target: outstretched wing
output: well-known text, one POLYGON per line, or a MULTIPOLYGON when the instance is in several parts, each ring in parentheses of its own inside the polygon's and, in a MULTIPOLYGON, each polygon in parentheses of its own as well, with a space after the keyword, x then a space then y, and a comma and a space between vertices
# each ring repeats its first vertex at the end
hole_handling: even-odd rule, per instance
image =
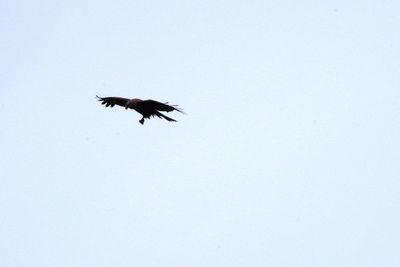
POLYGON ((143 108, 150 109, 154 109, 159 111, 163 111, 170 112, 175 110, 179 112, 183 113, 185 112, 176 105, 170 105, 167 103, 162 103, 154 100, 148 99, 150 100, 145 100, 140 102, 140 104, 143 108))
POLYGON ((110 106, 113 107, 116 105, 122 106, 124 107, 129 100, 130 99, 119 97, 100 97, 96 95, 97 99, 102 102, 101 104, 106 106, 106 107, 110 106))

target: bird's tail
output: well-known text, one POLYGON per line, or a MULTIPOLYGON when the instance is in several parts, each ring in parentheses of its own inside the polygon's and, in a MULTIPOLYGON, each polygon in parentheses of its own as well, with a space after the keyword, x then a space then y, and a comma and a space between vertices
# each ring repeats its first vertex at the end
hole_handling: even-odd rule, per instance
POLYGON ((184 110, 180 108, 176 105, 171 105, 175 108, 173 109, 183 114, 187 114, 183 111, 184 110))
POLYGON ((160 118, 163 118, 167 120, 168 121, 172 121, 177 122, 177 121, 161 113, 157 111, 154 113, 154 114, 160 118))

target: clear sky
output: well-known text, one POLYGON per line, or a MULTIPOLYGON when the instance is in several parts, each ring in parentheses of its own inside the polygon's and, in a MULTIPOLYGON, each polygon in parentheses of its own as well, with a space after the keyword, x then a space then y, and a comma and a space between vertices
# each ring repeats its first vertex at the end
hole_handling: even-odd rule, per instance
POLYGON ((0 148, 0 266, 46 267, 81 266, 183 266, 400 266, 399 242, 400 238, 400 49, 400 1, 351 1, 226 1, 218 0, 164 1, 158 0, 134 1, 37 1, 1 0, 0 5, 0 148), (178 123, 155 119, 139 124, 140 114, 117 107, 107 109, 94 99, 96 95, 160 100, 180 105, 188 114, 170 114, 178 123))

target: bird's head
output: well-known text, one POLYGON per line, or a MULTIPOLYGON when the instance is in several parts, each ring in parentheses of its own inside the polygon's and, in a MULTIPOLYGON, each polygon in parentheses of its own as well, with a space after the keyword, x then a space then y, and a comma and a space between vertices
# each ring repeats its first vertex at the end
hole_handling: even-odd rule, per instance
POLYGON ((125 105, 125 109, 131 108, 135 108, 133 107, 137 106, 138 103, 142 101, 142 100, 135 98, 133 99, 129 99, 131 100, 127 101, 125 105))
POLYGON ((125 105, 125 109, 128 109, 132 104, 132 99, 128 101, 127 101, 125 105))

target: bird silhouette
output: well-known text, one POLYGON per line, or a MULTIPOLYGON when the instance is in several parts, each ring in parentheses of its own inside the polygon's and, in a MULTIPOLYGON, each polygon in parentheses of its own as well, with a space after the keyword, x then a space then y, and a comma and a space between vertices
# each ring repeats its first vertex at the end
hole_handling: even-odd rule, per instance
POLYGON ((171 121, 175 122, 177 121, 161 113, 160 111, 170 112, 173 111, 177 111, 184 114, 186 113, 176 105, 171 105, 167 103, 169 102, 163 103, 151 99, 143 100, 136 98, 131 99, 119 97, 100 97, 96 95, 98 101, 102 102, 101 104, 107 107, 113 107, 117 105, 124 107, 127 109, 133 109, 139 113, 143 116, 139 121, 143 126, 145 119, 149 119, 154 116, 168 120, 166 121, 171 121))

